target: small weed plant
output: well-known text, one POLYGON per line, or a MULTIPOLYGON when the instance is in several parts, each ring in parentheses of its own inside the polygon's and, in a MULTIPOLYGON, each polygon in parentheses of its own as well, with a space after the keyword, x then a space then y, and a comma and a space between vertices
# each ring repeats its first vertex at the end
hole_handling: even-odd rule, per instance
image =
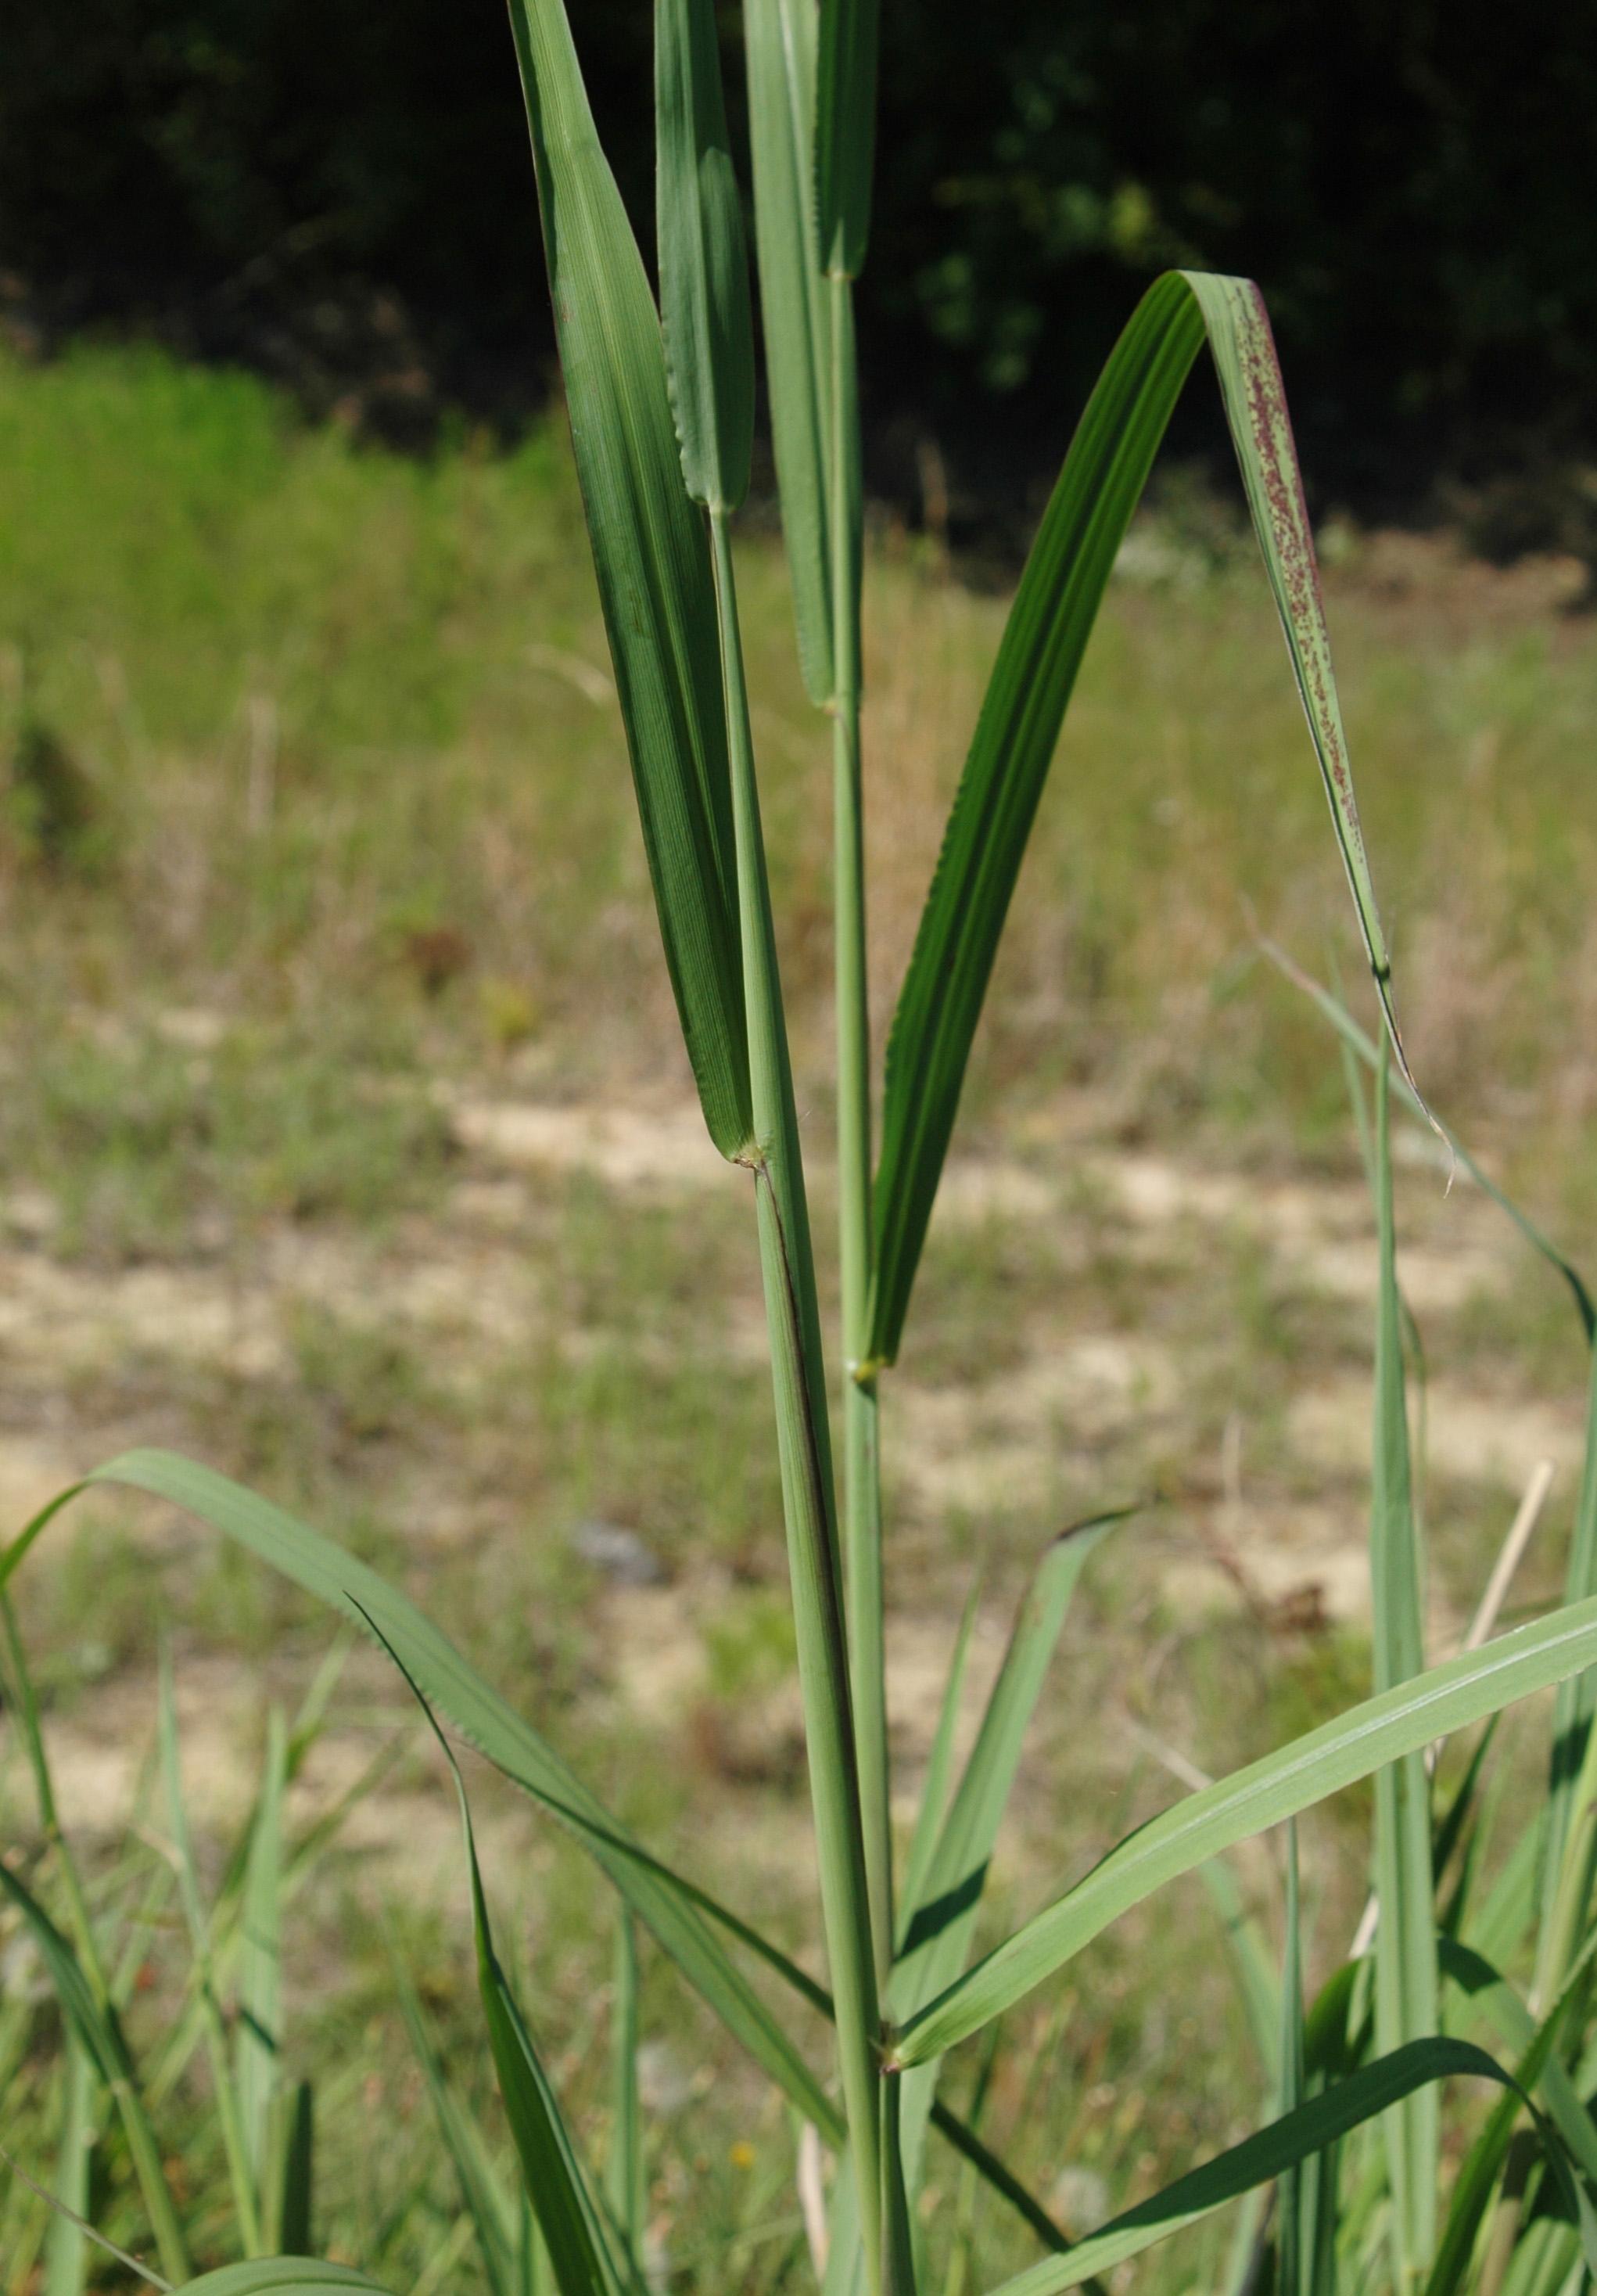
MULTIPOLYGON (((508 2162, 451 2087, 415 1990, 396 1978, 462 2210, 427 2289, 470 2268, 495 2295, 635 2296, 656 2284, 644 2228, 636 1948, 645 1932, 791 2108, 804 2246, 826 2296, 912 2296, 933 2284, 935 2243, 921 2204, 934 2140, 961 2155, 970 2187, 986 2185, 1036 2243, 1004 2296, 1103 2287, 1118 2267, 1235 2204, 1230 2248, 1201 2245, 1193 2285, 1329 2296, 1336 2289, 1561 2296, 1597 2276, 1597 1466, 1588 1447, 1565 1598, 1551 1615, 1495 1635, 1515 1548, 1465 1649, 1427 1662, 1421 1542, 1411 1467, 1405 1315, 1392 1233, 1390 1098, 1424 1115, 1400 1045, 1389 967, 1364 852, 1314 550, 1267 320, 1251 283, 1194 272, 1159 280, 1133 315, 1085 407, 1012 603, 914 942, 879 1083, 871 1046, 861 746, 862 496, 852 288, 868 249, 877 34, 873 0, 743 0, 758 317, 803 680, 829 726, 832 760, 840 1326, 828 1347, 819 1300, 763 833, 731 523, 749 486, 756 417, 755 303, 712 0, 657 0, 658 298, 597 137, 562 0, 511 0, 579 477, 664 950, 706 1128, 750 1197, 758 1227, 828 1982, 823 1986, 715 1893, 660 1860, 409 1601, 359 1559, 201 1464, 149 1450, 124 1455, 90 1478, 187 1509, 376 1638, 433 1722, 451 1725, 570 1833, 611 1887, 618 1906, 611 2131, 597 2176, 569 2124, 497 1953, 463 1786, 460 1792, 485 2040, 513 2142, 508 2162), (1071 691, 1114 562, 1175 401, 1206 349, 1216 378, 1380 1004, 1384 1044, 1364 1034, 1338 1000, 1314 991, 1339 1036, 1358 1105, 1373 1074, 1368 1160, 1379 1223, 1372 1524, 1374 1683, 1369 1698, 1219 1781, 1197 1787, 1118 1842, 1061 1895, 974 1958, 984 1884, 1028 1726, 1083 1570, 1129 1511, 1105 1510, 1062 1532, 1038 1562, 962 1769, 953 1760, 966 1639, 957 1641, 918 1819, 907 1843, 895 1838, 885 1680, 880 1423, 995 953, 1071 691), (1115 1921, 1183 1875, 1201 1874, 1225 1909, 1274 2101, 1258 2130, 1074 2242, 941 2092, 948 2053, 982 2037, 1115 1921), (1313 2000, 1305 2000, 1295 1819, 1328 1795, 1373 1781, 1370 1908, 1313 2000), (1552 1690, 1544 1790, 1507 1798, 1490 1789, 1492 1721, 1510 1702, 1552 1690), (1283 1828, 1282 1949, 1241 1913, 1227 1861, 1239 1844, 1283 1828), (1445 1799, 1436 1785, 1437 1749, 1486 1726, 1445 1799)), ((136 2062, 123 2029, 137 1957, 110 1939, 104 1904, 80 1879, 55 1808, 37 1704, 14 1631, 6 1641, 9 1711, 33 1767, 49 1873, 0 1865, 0 1890, 33 1937, 66 2032, 53 2210, 38 2213, 47 2296, 76 2296, 94 2276, 121 2273, 212 2296, 376 2288, 355 2266, 314 2260, 313 2112, 280 2075, 282 1926, 307 1847, 285 1851, 283 1793, 323 1722, 328 1679, 293 1726, 274 1724, 244 1845, 209 1903, 184 1819, 175 1700, 164 1666, 159 1755, 172 1882, 192 1948, 192 1984, 180 2023, 155 2063, 136 2062), (196 2054, 208 2058, 232 2210, 227 2225, 195 2224, 155 2133, 155 2114, 196 2054), (142 2263, 93 2232, 88 2130, 118 2122, 152 2252, 142 2263)), ((1593 1314, 1580 1278, 1504 1198, 1503 1204, 1568 1282, 1589 1343, 1593 1314)), ((44 1511, 0 1562, 0 1588, 74 1495, 44 1511)))

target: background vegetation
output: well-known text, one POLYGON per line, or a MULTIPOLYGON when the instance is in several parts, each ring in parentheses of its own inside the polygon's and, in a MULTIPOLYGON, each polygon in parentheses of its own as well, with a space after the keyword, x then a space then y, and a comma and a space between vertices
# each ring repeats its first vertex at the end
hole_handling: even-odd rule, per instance
MULTIPOLYGON (((860 323, 874 486, 941 517, 1023 516, 1028 483, 1052 480, 1063 433, 1142 283, 1172 262, 1256 276, 1273 311, 1312 482, 1359 510, 1468 494, 1481 537, 1495 547, 1590 537, 1597 374, 1597 299, 1577 185, 1597 172, 1597 22, 1590 9, 1533 4, 1507 67, 1495 12, 1413 0, 1356 6, 1149 0, 1133 12, 1100 0, 1062 9, 992 0, 977 44, 953 0, 890 0, 883 9, 882 172, 860 323)), ((322 409, 339 403, 395 436, 428 435, 451 404, 519 417, 545 389, 553 355, 544 277, 528 226, 526 137, 498 0, 462 0, 443 38, 427 0, 398 0, 378 13, 297 0, 92 0, 68 11, 25 0, 0 25, 0 257, 19 323, 50 338, 83 323, 135 324, 275 370, 322 409)), ((637 217, 652 203, 649 9, 631 0, 588 0, 577 27, 603 135, 637 217)), ((1208 447, 1219 435, 1191 417, 1188 444, 1208 447)))
MULTIPOLYGON (((8 783, 0 846, 0 1480, 8 1520, 125 1443, 159 1439, 206 1458, 295 1505, 396 1572, 586 1774, 685 1863, 808 1954, 811 1877, 792 1863, 803 1792, 757 1275, 743 1207, 717 1186, 667 1002, 564 434, 536 425, 510 455, 470 439, 425 462, 307 425, 260 381, 116 349, 0 370, 0 632, 8 783)), ((1117 1495, 1164 1503, 1094 1558, 1023 1776, 992 1896, 1002 1925, 1067 1879, 1058 1844, 1102 1810, 1104 1840, 1168 1799, 1169 1756, 1214 1772, 1363 1693, 1366 1682, 1371 1218, 1333 1047, 1253 950, 1257 929, 1323 967, 1328 939, 1346 955, 1343 892, 1257 576, 1224 504, 1191 484, 1135 529, 1110 592, 1005 944, 897 1398, 888 1457, 898 1604, 892 1623, 898 1757, 918 1786, 952 1632, 975 1561, 983 1566, 970 1696, 984 1689, 1029 1562, 1062 1520, 1117 1495)), ((1557 559, 1495 575, 1436 543, 1334 527, 1330 609, 1416 1062, 1447 1113, 1560 1233, 1578 1239, 1597 1201, 1588 741, 1597 645, 1568 605, 1580 570, 1557 559)), ((370 1759, 389 1764, 289 1914, 291 2071, 315 2074, 323 2129, 317 2243, 383 2276, 418 2272, 451 2238, 458 2207, 400 2020, 378 1915, 396 1904, 455 2078, 485 2095, 474 2046, 455 1815, 375 1658, 354 1660, 288 1801, 297 1842, 336 1810, 370 1759)), ((156 1787, 154 1631, 169 1620, 193 1821, 213 1882, 250 1807, 263 1684, 291 1713, 326 1628, 255 1571, 155 1512, 100 1496, 20 1583, 61 1800, 100 1905, 136 1908, 162 1866, 156 1787)), ((1062 2001, 1016 2012, 987 2127, 1071 2225, 1084 2225, 1257 2120, 1264 2085, 1222 1946, 1199 1890, 1090 1948, 1062 2001)), ((1429 1508, 1437 1633, 1466 1618, 1526 1474, 1544 1452, 1558 1470, 1516 1603, 1555 1598, 1579 1456, 1584 1363, 1568 1301, 1415 1134, 1402 1173, 1404 1276, 1430 1361, 1429 1508)), ((876 980, 890 996, 1003 605, 952 578, 936 547, 884 519, 872 539, 866 595, 876 980)), ((651 1959, 644 1993, 651 2235, 690 2284, 779 2285, 800 2255, 789 2131, 725 2046, 651 1959)), ((802 1108, 819 1193, 829 1185, 825 742, 792 668, 785 577, 774 545, 753 536, 741 554, 802 1108)), ((503 1945, 529 1970, 525 1993, 585 2128, 603 2131, 608 1947, 575 1853, 474 1770, 503 1945)), ((29 1949, 7 1932, 0 2075, 9 2145, 46 2168, 59 2108, 59 2030, 29 1949)), ((1360 1795, 1304 1831, 1315 1968, 1358 1918, 1368 1806, 1360 1795)), ((188 1964, 171 1909, 127 1930, 130 2024, 158 2049, 188 1964)), ((201 2091, 162 2104, 200 2223, 224 2225, 223 2161, 201 2091)), ((8 2182, 0 2251, 25 2289, 44 2234, 39 2204, 8 2182)), ((37 1832, 21 1750, 8 1733, 4 1838, 30 1862, 37 1832)), ((1022 2252, 1000 2218, 978 2215, 984 2284, 1022 2252)), ((138 2198, 119 2172, 95 2220, 142 2240, 138 2198)), ((967 2202, 946 2160, 933 2176, 939 2225, 967 2202)))

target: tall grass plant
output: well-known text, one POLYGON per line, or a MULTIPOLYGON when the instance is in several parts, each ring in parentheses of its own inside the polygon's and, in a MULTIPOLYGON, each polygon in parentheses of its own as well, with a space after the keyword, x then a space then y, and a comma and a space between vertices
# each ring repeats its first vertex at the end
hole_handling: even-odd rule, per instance
MULTIPOLYGON (((756 418, 755 303, 711 0, 658 0, 658 297, 599 141, 561 0, 512 0, 577 469, 667 965, 708 1136, 752 1194, 762 1277, 828 1985, 663 1861, 384 1578, 267 1500, 190 1461, 139 1451, 76 1488, 137 1489, 196 1514, 379 1641, 430 1718, 446 1719, 583 1845, 618 1897, 612 2152, 602 2179, 582 2152, 497 1951, 463 1784, 460 1790, 484 2033, 514 2144, 512 2169, 454 2095, 402 1977, 399 1993, 459 2187, 463 2223, 495 2291, 637 2296, 651 2284, 640 2196, 635 1931, 646 1931, 790 2105, 808 2172, 813 2260, 829 2296, 910 2296, 930 2284, 920 2205, 933 2129, 1025 2223, 1043 2253, 1006 2286, 1017 2296, 1081 2286, 1233 2202, 1273 2188, 1274 2217, 1256 2207, 1227 2283, 1240 2292, 1267 2269, 1282 2288, 1560 2292, 1597 2274, 1597 2133, 1591 2054, 1597 1740, 1597 1453, 1589 1453, 1565 1603, 1548 1616, 1437 1660, 1425 1646, 1423 1530, 1409 1454, 1411 1324, 1399 1292, 1390 1186, 1390 1066, 1427 1118, 1397 1029, 1390 966, 1361 833, 1313 541, 1268 318, 1249 282, 1172 272, 1132 314, 1076 431, 1008 617, 905 978, 878 1084, 871 1037, 861 695, 863 511, 852 285, 867 258, 876 72, 876 20, 865 0, 747 0, 746 54, 765 367, 804 684, 831 724, 840 1325, 829 1348, 815 1269, 730 526, 747 491, 756 418), (1176 399, 1208 353, 1345 873, 1385 1042, 1324 999, 1353 1059, 1375 1070, 1370 1160, 1379 1226, 1372 1558, 1375 1677, 1368 1698, 1213 1784, 1123 1838, 1079 1880, 973 1960, 982 1889, 1030 1718, 1091 1555, 1127 1511, 1109 1507, 1061 1536, 1039 1562, 973 1746, 957 1778, 951 1760, 961 1648, 920 1821, 905 1857, 894 1829, 883 1622, 890 1554, 880 1473, 884 1410, 1003 928, 1098 606, 1176 399), (1247 1945, 1269 2033, 1272 2117, 1256 2132, 1075 2243, 938 2091, 946 2053, 984 2035, 1114 1921, 1273 1826, 1288 1827, 1280 1957, 1247 1945), (1293 1821, 1327 1796, 1374 1779, 1371 1934, 1355 1941, 1312 2005, 1301 1998, 1305 1959, 1293 1821), (1438 1808, 1432 1748, 1537 1691, 1557 1691, 1545 1796, 1495 1879, 1477 1896, 1483 1763, 1438 1808), (1501 2092, 1451 2171, 1437 2086, 1469 2078, 1501 2092), (813 2055, 794 2030, 801 2003, 830 2037, 813 2055)), ((50 2296, 87 2284, 94 2235, 84 2220, 83 2133, 101 2092, 113 2102, 148 2218, 157 2284, 250 2296, 376 2284, 300 2252, 313 2243, 314 2110, 281 2079, 283 1794, 307 1735, 276 1721, 225 1904, 208 1909, 197 1885, 166 1680, 160 1750, 175 1875, 195 1979, 176 2050, 205 2051, 222 2128, 239 2261, 192 2277, 193 2237, 152 2130, 162 2074, 135 2063, 122 2028, 127 1975, 111 1966, 54 1807, 35 1696, 10 1636, 10 1701, 27 1737, 64 1923, 1 1862, 0 1876, 52 1979, 70 2040, 62 2074, 59 2212, 49 2231, 50 2296)), ((1 1586, 76 1491, 28 1525, 0 1562, 1 1586)))

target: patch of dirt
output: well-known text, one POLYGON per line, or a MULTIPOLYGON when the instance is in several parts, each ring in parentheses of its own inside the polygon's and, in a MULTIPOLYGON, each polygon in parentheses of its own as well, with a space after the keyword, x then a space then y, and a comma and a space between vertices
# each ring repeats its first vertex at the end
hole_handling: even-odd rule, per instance
MULTIPOLYGON (((1517 1498, 1540 1458, 1552 1460, 1567 1488, 1579 1471, 1584 1453, 1584 1423, 1579 1408, 1462 1387, 1452 1381, 1436 1380, 1428 1391, 1426 1414, 1427 1455, 1431 1474, 1491 1485, 1517 1498)), ((1372 1401, 1369 1380, 1352 1376, 1320 1383, 1293 1400, 1288 1413, 1290 1447, 1304 1462, 1334 1472, 1367 1467, 1371 1447, 1372 1401)))
POLYGON ((677 1104, 650 1112, 613 1104, 572 1105, 461 1099, 451 1108, 450 1119, 455 1138, 467 1152, 508 1168, 588 1173, 619 1189, 676 1189, 714 1185, 724 1177, 726 1167, 709 1139, 698 1107, 677 1104))
MULTIPOLYGON (((245 1383, 293 1374, 296 1319, 309 1305, 385 1333, 410 1334, 446 1376, 468 1382, 550 1332, 551 1308, 522 1244, 545 1175, 586 1172, 619 1193, 666 1200, 721 1183, 725 1173, 692 1103, 637 1109, 463 1099, 451 1111, 463 1161, 445 1210, 374 1238, 282 1227, 252 1247, 248 1273, 216 1262, 92 1269, 53 1258, 47 1228, 16 1221, 0 1254, 0 1358, 65 1390, 45 1429, 0 1431, 0 1511, 12 1529, 103 1451, 93 1385, 131 1358, 222 1367, 245 1383)), ((943 1223, 1092 1221, 1093 1241, 1142 1267, 1202 1268, 1206 1256, 1249 1238, 1283 1286, 1332 1300, 1372 1301, 1377 1275, 1368 1203, 1359 1185, 1268 1178, 1092 1143, 1067 1109, 1026 1127, 1023 1153, 953 1160, 937 1213, 943 1223)), ((926 1523, 1054 1504, 1081 1452, 1179 1447, 1201 1370, 1151 1328, 1055 1337, 987 1378, 963 1384, 896 1383, 887 1422, 889 1477, 926 1523)), ((1196 1504, 1173 1533, 1148 1542, 1162 1601, 1189 1617, 1240 1603, 1309 1624, 1368 1615, 1365 1505, 1371 1406, 1367 1374, 1310 1373, 1285 1412, 1287 1452, 1347 1489, 1306 1503, 1251 1488, 1233 1471, 1219 1502, 1196 1504)), ((650 1732, 691 1736, 707 1684, 702 1625, 719 1583, 704 1573, 676 1585, 610 1588, 597 1599, 610 1695, 650 1732)), ((1495 1394, 1441 1374, 1429 1393, 1429 1460, 1435 1473, 1516 1498, 1537 1458, 1553 1459, 1566 1489, 1581 1457, 1580 1406, 1495 1394)), ((1419 1313, 1443 1316, 1514 1283, 1521 1249, 1488 1202, 1462 1182, 1445 1198, 1439 1182, 1406 1224, 1401 1280, 1419 1313)), ((101 1685, 52 1723, 52 1748, 77 1824, 109 1830, 126 1821, 152 1725, 153 1685, 139 1678, 101 1685)), ((198 1822, 212 1828, 236 1819, 250 1791, 259 1731, 258 1681, 230 1662, 190 1657, 179 1676, 187 1779, 198 1822)), ((954 1628, 939 1586, 935 1611, 897 1601, 889 1626, 893 1725, 908 1814, 936 1724, 954 1628)), ((361 1807, 348 1837, 364 1853, 426 1845, 449 1872, 455 1823, 446 1793, 392 1786, 361 1807)), ((407 1494, 399 1527, 434 1548, 479 1537, 499 1520, 491 1508, 457 1506, 424 1474, 407 1494)), ((974 1636, 960 1721, 967 1741, 1000 1659, 1010 1620, 984 1609, 974 1636)), ((371 1750, 329 1740, 316 1753, 302 1792, 329 1796, 371 1750)), ((762 1319, 741 1301, 726 1318, 736 1352, 764 1352, 762 1319)), ((798 1710, 785 1692, 758 1718, 762 1742, 791 1732, 798 1710)), ((597 1335, 561 1327, 553 1336, 577 1353, 597 1335)), ((536 1823, 529 1815, 504 1822, 512 1849, 536 1823)))
POLYGON ((1056 1495, 1069 1452, 1166 1415, 1180 1393, 1180 1380, 1169 1355, 1158 1341, 1103 1333, 1084 1337, 988 1382, 937 1389, 908 1384, 894 1396, 888 1425, 896 1475, 930 1514, 955 1508, 978 1515, 985 1509, 1047 1503, 1056 1495))

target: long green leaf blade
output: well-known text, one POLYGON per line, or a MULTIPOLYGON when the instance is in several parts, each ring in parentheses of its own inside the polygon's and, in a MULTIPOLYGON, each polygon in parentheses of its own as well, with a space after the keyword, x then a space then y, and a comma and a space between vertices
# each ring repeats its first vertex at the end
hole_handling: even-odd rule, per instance
POLYGON ((656 0, 657 209, 661 311, 670 391, 687 490, 692 500, 720 512, 736 508, 748 491, 754 421, 754 367, 751 308, 741 209, 727 128, 713 0, 656 0))
POLYGON ((878 1258, 872 1316, 872 1358, 894 1361, 990 973, 1029 833, 1087 641, 1113 564, 1174 406, 1207 333, 1273 594, 1282 621, 1367 951, 1396 1046, 1387 956, 1355 806, 1314 559, 1281 382, 1262 301, 1251 282, 1171 272, 1150 288, 1113 350, 1083 415, 1014 598, 945 837, 889 1038, 876 1197, 878 1258))
POLYGON ((1285 1820, 1393 1761, 1533 1692, 1552 1686, 1597 1660, 1597 1597, 1515 1630, 1376 1696, 1215 1784, 1189 1795, 1118 1844, 1081 1882, 1032 1919, 913 2020, 897 2042, 895 2062, 908 2066, 938 2054, 1009 2007, 1131 1906, 1221 1850, 1285 1820))
POLYGON ((1412 1086, 1391 998, 1390 968, 1358 818, 1313 537, 1281 370, 1264 299, 1253 281, 1189 271, 1181 275, 1202 312, 1232 437, 1266 572, 1331 808, 1331 817, 1395 1056, 1412 1086))
POLYGON ((726 750, 707 535, 685 490, 669 400, 660 328, 643 266, 614 179, 600 147, 561 0, 512 0, 511 15, 528 112, 576 460, 633 767, 644 841, 671 979, 708 1127, 720 1152, 733 1158, 748 1146, 749 1118, 726 750))
POLYGON ((783 537, 790 571, 800 663, 807 692, 817 706, 829 701, 834 690, 828 498, 828 381, 831 370, 831 318, 820 255, 814 181, 817 20, 815 0, 744 0, 744 27, 758 283, 771 423, 783 537))
MULTIPOLYGON (((127 1453, 95 1472, 89 1482, 136 1488, 192 1512, 365 1631, 373 1620, 429 1697, 495 1765, 573 1830, 715 2013, 831 2144, 841 2136, 840 2117, 780 2021, 757 1995, 706 1924, 702 1907, 805 1991, 805 1980, 752 1931, 643 1850, 538 1734, 494 1691, 435 1626, 364 1564, 270 1503, 209 1469, 169 1454, 143 1449, 127 1453)), ((18 1553, 15 1545, 0 1562, 1 1587, 18 1553)), ((821 2006, 825 1997, 810 1987, 807 1996, 821 2006)))
POLYGON ((618 2284, 610 2267, 602 2230, 553 2090, 493 1948, 474 1847, 471 1851, 474 1924, 479 1970, 479 1986, 498 2081, 538 2224, 562 2296, 614 2296, 618 2284))

